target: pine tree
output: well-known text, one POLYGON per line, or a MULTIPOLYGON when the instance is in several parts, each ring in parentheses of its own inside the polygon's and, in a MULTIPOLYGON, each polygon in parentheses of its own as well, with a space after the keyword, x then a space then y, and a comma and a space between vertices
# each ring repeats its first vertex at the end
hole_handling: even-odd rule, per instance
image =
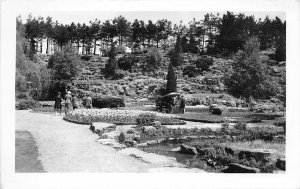
POLYGON ((174 50, 170 54, 170 60, 173 66, 177 67, 178 66, 182 65, 183 59, 182 55, 180 54, 183 52, 182 47, 182 40, 180 36, 178 34, 174 50))
POLYGON ((105 78, 113 77, 115 74, 115 72, 118 67, 116 57, 116 49, 114 44, 113 42, 110 50, 108 53, 108 57, 109 57, 107 64, 105 65, 104 74, 107 77, 105 78))
POLYGON ((177 90, 176 75, 173 68, 172 64, 170 63, 169 65, 167 79, 166 93, 168 94, 172 92, 176 92, 177 90))

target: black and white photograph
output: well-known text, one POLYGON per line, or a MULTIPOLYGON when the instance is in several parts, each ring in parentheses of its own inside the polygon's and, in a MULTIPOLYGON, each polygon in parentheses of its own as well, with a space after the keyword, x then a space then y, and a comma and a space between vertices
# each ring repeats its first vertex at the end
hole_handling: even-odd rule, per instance
MULTIPOLYGON (((13 121, 9 124, 11 139, 1 139, 1 163, 2 179, 12 185, 1 183, 1 188, 19 188, 17 184, 12 184, 13 178, 20 179, 25 183, 21 188, 53 188, 53 178, 63 180, 55 186, 63 189, 67 181, 62 178, 68 175, 67 180, 74 182, 73 188, 90 188, 78 178, 101 185, 106 188, 115 187, 147 188, 144 182, 155 183, 154 188, 202 188, 201 179, 207 188, 265 188, 300 187, 293 174, 299 174, 299 162, 294 162, 299 156, 299 144, 298 122, 299 85, 292 75, 299 72, 299 55, 294 51, 299 49, 299 19, 290 19, 293 11, 299 14, 299 3, 291 1, 285 6, 271 9, 254 8, 249 10, 222 7, 218 10, 206 5, 206 9, 201 9, 201 2, 175 2, 176 8, 162 8, 171 1, 162 2, 162 7, 154 9, 136 6, 133 10, 125 8, 136 3, 142 5, 143 1, 99 1, 95 4, 110 8, 88 9, 82 1, 77 1, 77 8, 66 8, 55 1, 48 4, 50 9, 46 11, 47 2, 37 3, 41 9, 26 6, 9 13, 11 19, 5 20, 2 15, 1 31, 6 31, 2 25, 10 25, 14 41, 9 41, 10 45, 1 41, 1 54, 10 51, 12 62, 1 60, 1 74, 5 73, 2 66, 9 63, 13 71, 11 76, 1 76, 1 105, 1 123, 1 137, 6 134, 7 120, 13 121), (198 5, 200 9, 177 8, 183 5, 198 5), (8 159, 12 163, 9 171, 2 171, 8 165, 3 162, 8 159), (29 185, 29 180, 34 180, 34 175, 42 179, 29 185), (298 9, 286 10, 291 4, 298 5, 298 9), (250 178, 261 180, 252 187, 250 178), (4 99, 7 93, 13 101, 9 103, 4 99), (9 81, 11 90, 6 87, 4 77, 9 81), (290 32, 296 31, 298 35, 291 38, 290 32), (160 185, 154 181, 158 177, 158 182, 167 182, 160 185), (249 182, 233 183, 240 179, 249 182), (6 113, 6 108, 10 109, 13 115, 6 113), (8 151, 7 145, 11 146, 15 150, 8 151), (107 184, 106 176, 113 184, 107 184), (164 180, 161 175, 170 175, 164 180), (120 178, 119 173, 129 179, 120 178)), ((160 6, 159 1, 145 2, 154 6, 160 6)))

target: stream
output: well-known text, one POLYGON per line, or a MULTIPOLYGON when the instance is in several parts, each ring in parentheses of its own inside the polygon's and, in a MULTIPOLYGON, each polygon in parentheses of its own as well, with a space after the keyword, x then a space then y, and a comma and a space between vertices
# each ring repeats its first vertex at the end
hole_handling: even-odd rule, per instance
POLYGON ((215 169, 207 165, 206 161, 201 159, 203 158, 202 157, 198 155, 183 154, 177 151, 170 151, 175 148, 180 147, 180 144, 156 144, 146 147, 142 148, 143 151, 150 153, 154 153, 160 155, 169 156, 167 157, 172 157, 176 158, 176 161, 182 164, 186 165, 190 168, 197 168, 210 172, 217 172, 215 169))

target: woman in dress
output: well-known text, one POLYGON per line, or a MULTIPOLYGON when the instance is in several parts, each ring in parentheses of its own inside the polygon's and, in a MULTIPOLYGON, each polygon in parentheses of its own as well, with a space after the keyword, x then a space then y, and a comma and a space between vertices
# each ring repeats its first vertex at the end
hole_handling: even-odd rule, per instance
POLYGON ((61 116, 62 104, 62 102, 63 100, 61 96, 61 94, 59 91, 57 95, 55 98, 55 103, 54 107, 55 115, 58 115, 59 112, 61 116))

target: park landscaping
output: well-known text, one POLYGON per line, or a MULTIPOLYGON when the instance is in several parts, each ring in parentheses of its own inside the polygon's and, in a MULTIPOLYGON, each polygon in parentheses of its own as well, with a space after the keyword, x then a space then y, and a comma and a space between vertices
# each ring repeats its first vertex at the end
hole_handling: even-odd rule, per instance
MULTIPOLYGON (((90 125, 90 130, 99 137, 97 141, 101 144, 109 145, 134 158, 145 161, 140 154, 144 155, 149 152, 160 153, 175 158, 182 165, 187 159, 192 163, 184 165, 190 168, 199 168, 210 172, 269 173, 285 171, 285 150, 286 128, 285 113, 286 109, 285 54, 285 23, 277 18, 271 21, 268 17, 263 21, 257 21, 250 17, 227 12, 222 18, 211 14, 206 15, 207 22, 191 21, 188 28, 172 28, 171 22, 163 19, 154 24, 150 20, 146 27, 144 22, 136 20, 131 24, 122 16, 102 23, 98 20, 92 21, 90 26, 78 24, 54 26, 51 19, 46 23, 38 19, 30 17, 25 25, 17 19, 16 109, 22 110, 29 109, 37 113, 53 113, 53 99, 59 91, 63 95, 69 93, 76 95, 79 107, 63 115, 63 119, 72 123, 90 125), (54 52, 47 55, 38 54, 35 36, 46 36, 48 41, 52 41, 54 52), (93 109, 86 109, 83 98, 90 95, 93 109), (42 27, 50 28, 56 35, 45 33, 42 27), (201 33, 204 28, 214 28, 209 31, 201 33), (245 23, 253 23, 253 29, 245 23), (96 53, 97 47, 101 47, 99 54, 96 53), (175 93, 180 100, 173 99, 175 93), (127 30, 131 35, 122 32, 127 30), (238 27, 238 31, 230 32, 238 27), (74 35, 81 33, 89 35, 74 35), (269 29, 271 24, 273 29, 269 29)), ((173 161, 172 165, 181 166, 173 161)))

